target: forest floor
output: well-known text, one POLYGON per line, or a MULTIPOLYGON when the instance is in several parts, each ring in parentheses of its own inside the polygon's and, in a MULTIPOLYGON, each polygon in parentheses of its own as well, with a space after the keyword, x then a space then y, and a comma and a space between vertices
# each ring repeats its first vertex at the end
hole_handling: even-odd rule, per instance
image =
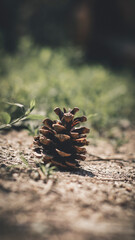
POLYGON ((19 132, 13 131, 0 135, 0 240, 36 240, 48 239, 55 240, 72 240, 76 239, 81 240, 122 240, 131 240, 135 239, 135 130, 129 128, 120 132, 121 136, 121 140, 119 140, 119 130, 115 129, 113 138, 103 138, 99 137, 90 139, 90 144, 87 148, 87 159, 81 164, 81 168, 73 172, 63 171, 57 171, 47 177, 35 163, 35 158, 33 154, 32 147, 33 137, 29 136, 27 131, 24 130, 19 132))

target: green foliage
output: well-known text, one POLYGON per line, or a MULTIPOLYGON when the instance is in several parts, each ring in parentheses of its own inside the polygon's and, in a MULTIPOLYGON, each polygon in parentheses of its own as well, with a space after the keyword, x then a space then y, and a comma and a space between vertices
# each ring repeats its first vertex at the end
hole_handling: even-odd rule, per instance
POLYGON ((10 115, 6 112, 0 112, 0 123, 9 124, 11 119, 10 115))
MULTIPOLYGON (((31 116, 27 111, 27 118, 32 119, 34 118, 42 120, 42 116, 50 117, 50 118, 55 119, 56 117, 52 110, 57 106, 71 108, 77 105, 80 109, 79 114, 86 114, 88 117, 88 124, 92 124, 95 128, 102 129, 113 124, 116 119, 121 118, 128 118, 133 119, 135 115, 133 110, 135 106, 134 99, 135 89, 131 74, 125 73, 115 73, 107 69, 102 66, 85 64, 83 62, 83 54, 79 49, 75 49, 71 47, 55 49, 45 48, 37 48, 33 43, 26 39, 22 39, 17 52, 14 56, 6 55, 2 55, 0 62, 0 75, 1 79, 0 83, 1 95, 1 99, 5 101, 16 102, 22 103, 23 106, 28 104, 31 99, 36 99, 37 108, 31 116), (40 117, 36 115, 43 115, 40 117)), ((13 113, 11 118, 17 116, 23 112, 23 108, 20 107, 20 112, 14 111, 16 106, 10 106, 10 108, 0 103, 1 112, 13 113)), ((3 117, 8 120, 8 117, 3 117)))
POLYGON ((26 167, 29 167, 29 165, 28 161, 24 156, 20 154, 20 158, 26 167))
POLYGON ((47 178, 48 178, 54 174, 54 170, 55 171, 58 169, 54 166, 51 166, 51 163, 49 163, 45 165, 42 163, 37 163, 37 167, 39 167, 42 172, 45 176, 47 178))
POLYGON ((51 166, 49 162, 48 164, 44 165, 45 164, 40 164, 40 168, 42 171, 44 175, 46 175, 47 178, 51 175, 53 174, 54 170, 56 170, 56 167, 55 166, 51 166))
MULTIPOLYGON (((6 104, 8 104, 12 106, 16 106, 17 108, 21 108, 21 115, 18 117, 14 119, 13 120, 9 113, 5 112, 0 112, 0 130, 2 130, 10 128, 16 124, 17 123, 21 121, 23 121, 29 119, 35 120, 39 119, 43 119, 43 117, 39 115, 32 115, 32 116, 30 115, 33 110, 35 106, 35 100, 32 100, 30 103, 30 105, 28 109, 26 111, 24 105, 17 103, 6 102, 6 104)), ((14 116, 14 113, 13 114, 14 116)))

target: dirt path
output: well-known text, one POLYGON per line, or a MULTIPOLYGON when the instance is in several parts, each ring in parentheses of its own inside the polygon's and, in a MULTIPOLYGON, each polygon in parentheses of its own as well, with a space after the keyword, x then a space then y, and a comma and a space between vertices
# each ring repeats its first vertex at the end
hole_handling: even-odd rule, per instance
POLYGON ((75 172, 56 172, 47 179, 41 172, 41 171, 35 164, 35 158, 31 149, 32 137, 28 136, 27 131, 17 132, 13 131, 5 135, 0 135, 0 228, 0 240, 32 240, 36 239, 40 240, 44 239, 59 240, 72 240, 76 239, 81 240, 113 239, 117 240, 119 239, 130 240, 135 239, 135 131, 128 130, 125 134, 128 141, 115 152, 114 147, 110 141, 102 139, 96 140, 91 140, 91 144, 88 148, 87 160, 82 165, 82 169, 75 172), (29 165, 25 161, 27 160, 29 165))

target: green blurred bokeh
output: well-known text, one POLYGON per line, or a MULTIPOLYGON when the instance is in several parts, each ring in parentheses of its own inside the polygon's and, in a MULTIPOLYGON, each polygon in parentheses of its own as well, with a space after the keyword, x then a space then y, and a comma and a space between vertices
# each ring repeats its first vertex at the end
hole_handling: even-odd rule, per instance
POLYGON ((135 6, 134 1, 111 1, 111 5, 107 0, 95 0, 89 1, 85 0, 73 1, 69 0, 63 1, 59 0, 45 1, 39 0, 29 1, 13 0, 2 0, 0 4, 0 100, 0 106, 1 110, 10 114, 17 112, 17 117, 21 112, 15 111, 15 107, 9 106, 3 102, 17 102, 28 106, 32 99, 36 99, 36 107, 35 112, 51 118, 56 118, 52 110, 57 106, 71 108, 75 106, 80 108, 80 114, 86 114, 88 118, 88 124, 101 131, 117 123, 121 119, 126 118, 133 122, 135 115, 134 111, 135 107, 135 103, 134 98, 135 94, 134 75, 127 67, 134 66, 134 51, 134 45, 130 44, 130 38, 133 39, 134 27, 134 20, 133 7, 135 6), (112 68, 108 67, 110 62, 117 68, 112 68), (122 64, 127 64, 126 67, 119 68, 122 64), (126 13, 127 5, 130 15, 126 13))
MULTIPOLYGON (((115 73, 108 69, 100 65, 90 65, 86 63, 83 63, 83 51, 78 48, 69 47, 53 49, 45 47, 40 48, 35 46, 29 38, 23 38, 20 43, 17 51, 15 55, 6 54, 1 57, 0 72, 1 82, 0 80, 1 97, 2 101, 18 102, 23 104, 28 105, 31 99, 36 99, 36 112, 42 114, 47 117, 55 118, 53 110, 56 106, 71 108, 75 106, 79 107, 81 111, 80 114, 84 113, 88 118, 89 123, 94 127, 101 130, 114 124, 118 119, 125 118, 134 119, 134 96, 135 90, 131 74, 123 72, 115 73)), ((1 109, 4 111, 6 107, 8 112, 8 107, 1 102, 1 109)))

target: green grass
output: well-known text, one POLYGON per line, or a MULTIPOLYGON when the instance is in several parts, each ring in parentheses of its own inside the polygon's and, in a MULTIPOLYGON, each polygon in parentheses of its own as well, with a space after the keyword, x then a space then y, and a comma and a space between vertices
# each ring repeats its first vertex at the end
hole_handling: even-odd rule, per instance
MULTIPOLYGON (((88 117, 88 124, 90 124, 96 128, 101 129, 105 128, 113 124, 119 119, 126 118, 133 120, 135 115, 133 110, 135 106, 134 101, 134 97, 135 89, 132 77, 129 73, 117 73, 117 74, 110 70, 98 65, 91 65, 83 62, 83 54, 80 49, 75 49, 71 47, 55 49, 47 48, 48 47, 41 48, 34 46, 31 41, 23 38, 18 47, 16 54, 12 55, 1 53, 0 68, 0 78, 1 100, 4 101, 17 102, 28 105, 32 98, 36 100, 36 112, 51 118, 57 118, 53 112, 53 109, 57 106, 71 108, 77 105, 80 109, 80 114, 86 114, 88 117)), ((0 102, 0 106, 3 112, 7 106, 0 102)))

